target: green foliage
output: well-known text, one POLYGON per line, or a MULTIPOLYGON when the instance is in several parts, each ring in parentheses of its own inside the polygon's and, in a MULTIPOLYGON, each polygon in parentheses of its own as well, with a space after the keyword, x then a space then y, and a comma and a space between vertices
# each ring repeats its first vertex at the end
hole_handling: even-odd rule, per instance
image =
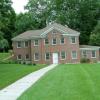
POLYGON ((79 61, 82 63, 90 63, 90 59, 86 58, 83 58, 79 61))
POLYGON ((98 23, 94 29, 90 37, 90 43, 91 45, 95 45, 100 46, 100 21, 98 21, 98 23))

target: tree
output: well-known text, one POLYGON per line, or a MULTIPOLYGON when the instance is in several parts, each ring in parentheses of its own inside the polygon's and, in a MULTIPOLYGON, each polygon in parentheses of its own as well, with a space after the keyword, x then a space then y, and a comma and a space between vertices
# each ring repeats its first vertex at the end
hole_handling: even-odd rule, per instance
POLYGON ((34 15, 32 16, 36 16, 35 18, 39 20, 41 22, 43 22, 47 24, 47 23, 52 22, 57 22, 62 24, 65 25, 67 24, 69 27, 81 32, 80 39, 80 43, 83 44, 88 44, 89 40, 89 39, 91 32, 97 23, 98 18, 99 20, 100 14, 100 5, 99 0, 30 0, 27 6, 26 7, 27 11, 28 9, 30 13, 34 15))
POLYGON ((12 34, 15 30, 15 24, 14 26, 16 15, 12 7, 11 8, 12 3, 11 0, 1 0, 0 3, 0 31, 4 34, 3 37, 5 39, 9 42, 10 48, 11 46, 11 42, 12 34))
POLYGON ((91 36, 90 37, 90 43, 91 45, 95 45, 100 46, 100 21, 98 21, 98 23, 92 32, 91 36))

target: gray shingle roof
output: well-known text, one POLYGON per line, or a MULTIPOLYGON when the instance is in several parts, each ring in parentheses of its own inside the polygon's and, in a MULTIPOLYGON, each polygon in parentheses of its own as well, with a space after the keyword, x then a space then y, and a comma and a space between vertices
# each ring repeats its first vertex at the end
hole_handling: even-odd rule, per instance
POLYGON ((64 32, 66 32, 63 34, 67 34, 65 33, 70 34, 74 34, 79 35, 80 33, 76 31, 71 29, 68 27, 61 25, 57 23, 55 23, 50 25, 49 25, 46 27, 42 29, 38 30, 30 30, 23 33, 13 38, 12 41, 17 41, 24 40, 28 40, 34 38, 41 38, 41 34, 45 33, 45 32, 51 28, 55 29, 59 29, 63 31, 64 32))

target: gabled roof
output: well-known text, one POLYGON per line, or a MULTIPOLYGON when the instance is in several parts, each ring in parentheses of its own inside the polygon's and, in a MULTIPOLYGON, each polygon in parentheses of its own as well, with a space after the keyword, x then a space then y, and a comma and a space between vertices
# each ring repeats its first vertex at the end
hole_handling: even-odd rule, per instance
POLYGON ((38 30, 33 30, 27 31, 13 38, 12 41, 18 41, 23 40, 27 40, 35 38, 41 38, 46 36, 46 34, 54 29, 58 30, 60 32, 64 35, 68 35, 75 36, 73 35, 78 36, 79 36, 80 33, 74 30, 70 29, 70 28, 57 23, 56 23, 49 25, 46 27, 42 29, 38 30))
POLYGON ((80 45, 80 49, 83 50, 99 50, 100 48, 99 46, 95 46, 87 45, 80 45))

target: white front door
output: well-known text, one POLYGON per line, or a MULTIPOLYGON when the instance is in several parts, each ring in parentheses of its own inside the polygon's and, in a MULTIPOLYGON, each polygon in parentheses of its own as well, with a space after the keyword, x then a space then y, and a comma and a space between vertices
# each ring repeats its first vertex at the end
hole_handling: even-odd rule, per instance
POLYGON ((53 53, 53 64, 58 64, 58 53, 53 53))

